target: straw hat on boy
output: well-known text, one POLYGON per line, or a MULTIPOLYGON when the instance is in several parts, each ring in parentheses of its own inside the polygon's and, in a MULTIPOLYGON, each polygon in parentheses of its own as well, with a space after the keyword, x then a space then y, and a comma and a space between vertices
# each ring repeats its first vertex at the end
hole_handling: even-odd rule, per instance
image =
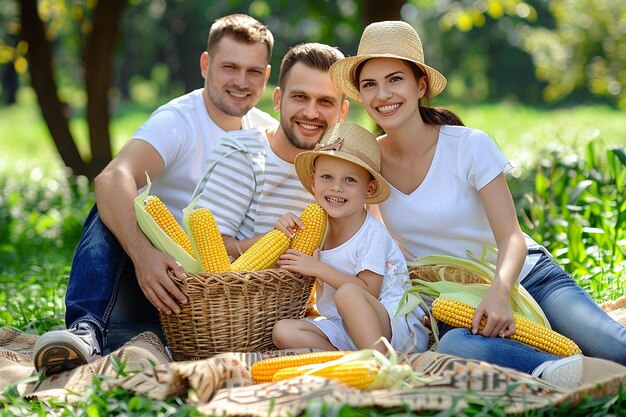
POLYGON ((355 75, 355 71, 359 64, 371 58, 397 58, 415 63, 426 73, 429 84, 428 97, 433 97, 440 93, 445 88, 447 81, 441 73, 425 64, 421 40, 414 28, 404 21, 380 21, 368 25, 364 30, 358 48, 357 55, 339 60, 330 67, 329 75, 333 84, 341 91, 352 99, 360 100, 360 96, 357 81, 355 75))
POLYGON ((374 178, 376 182, 376 189, 365 199, 366 203, 375 204, 385 201, 390 196, 390 186, 380 173, 381 160, 379 144, 374 136, 367 130, 353 123, 345 122, 336 124, 330 129, 326 133, 312 151, 306 151, 297 155, 294 161, 295 170, 304 188, 312 193, 311 182, 314 169, 314 161, 320 155, 329 155, 349 161, 366 169, 374 178))

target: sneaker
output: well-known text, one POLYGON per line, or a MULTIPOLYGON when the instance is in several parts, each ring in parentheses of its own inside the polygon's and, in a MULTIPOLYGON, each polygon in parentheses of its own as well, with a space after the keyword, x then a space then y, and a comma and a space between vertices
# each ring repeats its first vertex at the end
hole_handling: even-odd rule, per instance
POLYGON ((610 360, 579 355, 574 355, 557 360, 544 362, 533 371, 532 375, 562 388, 571 389, 590 384, 594 384, 618 376, 626 375, 626 367, 610 360))
POLYGON ((67 330, 51 331, 39 337, 34 346, 34 363, 36 370, 46 376, 72 369, 84 364, 92 362, 101 356, 101 349, 97 340, 94 330, 90 324, 82 322, 67 330))
POLYGON ((582 355, 573 355, 557 360, 544 362, 533 371, 532 375, 561 388, 572 389, 578 387, 581 383, 583 368, 583 359, 582 355))

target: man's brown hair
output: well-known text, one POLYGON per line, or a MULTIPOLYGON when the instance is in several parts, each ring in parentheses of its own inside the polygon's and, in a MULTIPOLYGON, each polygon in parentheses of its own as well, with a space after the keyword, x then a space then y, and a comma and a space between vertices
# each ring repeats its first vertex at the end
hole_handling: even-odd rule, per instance
POLYGON ((284 57, 281 63, 279 75, 279 86, 283 91, 285 88, 286 80, 290 71, 295 64, 300 62, 309 67, 327 72, 332 64, 339 60, 344 58, 344 55, 336 48, 320 43, 303 43, 290 48, 284 57))
POLYGON ((273 35, 267 27, 252 17, 244 14, 233 14, 216 19, 209 31, 207 47, 207 51, 212 58, 220 41, 224 36, 230 36, 238 41, 250 44, 257 43, 262 43, 266 45, 267 51, 267 62, 270 62, 274 41, 273 35))

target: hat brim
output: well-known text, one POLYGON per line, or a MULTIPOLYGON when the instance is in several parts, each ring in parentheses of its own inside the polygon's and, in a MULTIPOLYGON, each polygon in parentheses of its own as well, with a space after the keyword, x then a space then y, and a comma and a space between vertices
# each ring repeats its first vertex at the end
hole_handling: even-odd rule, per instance
POLYGON ((344 58, 334 63, 329 70, 329 77, 336 88, 354 100, 361 101, 360 94, 356 82, 354 73, 358 65, 367 60, 375 58, 393 58, 411 62, 417 65, 426 73, 429 83, 429 98, 440 94, 445 88, 447 81, 445 77, 438 71, 422 63, 394 54, 365 54, 344 58))
POLYGON ((346 160, 364 168, 373 176, 376 182, 376 188, 373 193, 366 197, 365 202, 368 204, 377 204, 387 200, 391 192, 390 184, 385 180, 383 176, 365 164, 358 158, 348 153, 340 151, 331 150, 329 151, 307 151, 299 153, 294 160, 294 166, 297 174, 304 188, 313 195, 311 183, 314 170, 314 162, 317 157, 321 155, 329 155, 346 160))

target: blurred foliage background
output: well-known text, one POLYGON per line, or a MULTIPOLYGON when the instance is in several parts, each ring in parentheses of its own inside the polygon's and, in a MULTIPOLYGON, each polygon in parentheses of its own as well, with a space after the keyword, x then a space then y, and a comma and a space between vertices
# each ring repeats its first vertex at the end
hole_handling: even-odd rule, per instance
MULTIPOLYGON (((303 0, 295 8, 290 0, 225 1, 203 0, 128 0, 123 9, 114 65, 114 98, 133 98, 146 101, 159 94, 175 95, 196 87, 199 83, 198 56, 205 47, 208 28, 214 19, 226 14, 239 12, 250 14, 269 26, 276 38, 276 47, 272 62, 275 69, 288 46, 305 41, 318 41, 337 46, 347 55, 355 54, 363 26, 372 21, 393 18, 406 20, 416 28, 423 38, 428 62, 450 75, 453 82, 447 94, 453 98, 475 100, 511 98, 530 103, 551 103, 598 100, 620 106, 626 106, 626 2, 610 0, 417 0, 384 2, 359 0, 303 0), (149 81, 150 94, 140 87, 141 81, 149 81)), ((92 28, 97 0, 39 0, 39 13, 46 27, 46 36, 53 45, 57 80, 61 88, 82 83, 81 55, 84 51, 85 40, 92 28)), ((22 28, 20 9, 26 0, 3 0, 0 4, 0 62, 2 66, 3 98, 10 98, 12 73, 26 74, 28 46, 21 38, 22 28)), ((73 90, 62 93, 64 101, 76 106, 85 105, 85 98, 73 90)))
POLYGON ((110 120, 121 103, 130 102, 153 106, 157 100, 179 95, 202 85, 199 69, 199 56, 205 48, 209 25, 219 16, 237 12, 250 14, 266 24, 277 39, 271 63, 274 69, 270 82, 275 84, 281 57, 290 45, 307 41, 318 41, 336 46, 347 55, 355 55, 362 28, 374 20, 405 19, 417 29, 423 40, 427 62, 448 76, 449 85, 440 99, 467 104, 489 101, 517 102, 537 106, 558 106, 601 103, 616 108, 626 108, 626 2, 613 0, 336 0, 256 0, 252 1, 174 0, 1 0, 0 5, 0 66, 2 102, 6 105, 15 102, 19 87, 32 85, 51 136, 65 164, 75 172, 92 178, 112 158, 110 120), (87 152, 79 150, 69 126, 73 117, 83 117, 87 120, 89 141, 87 152))

